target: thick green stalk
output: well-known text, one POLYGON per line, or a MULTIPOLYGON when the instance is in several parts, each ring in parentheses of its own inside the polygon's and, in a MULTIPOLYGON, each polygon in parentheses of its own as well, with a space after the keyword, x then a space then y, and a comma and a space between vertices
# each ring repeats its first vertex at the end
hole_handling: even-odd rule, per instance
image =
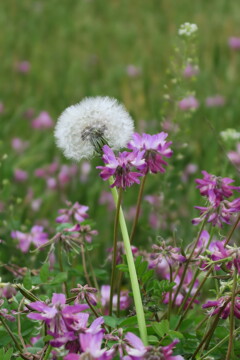
MULTIPOLYGON (((133 257, 131 249, 130 241, 128 232, 123 212, 121 206, 120 208, 119 217, 119 221, 122 234, 123 240, 127 261, 130 278, 132 289, 136 312, 140 334, 142 340, 145 346, 149 345, 148 344, 147 337, 147 331, 144 313, 141 296, 138 280, 137 276, 133 257)), ((118 202, 118 193, 115 187, 111 188, 114 201, 116 206, 118 202)), ((109 182, 112 186, 113 182, 113 178, 110 178, 109 182)))
MULTIPOLYGON (((119 190, 119 194, 118 201, 116 211, 114 223, 114 239, 113 248, 112 265, 111 284, 110 291, 109 310, 109 315, 112 316, 113 298, 116 280, 116 272, 117 252, 117 243, 118 233, 119 215, 121 203, 122 193, 122 189, 119 190)), ((119 290, 120 292, 120 287, 121 285, 119 283, 119 290)))

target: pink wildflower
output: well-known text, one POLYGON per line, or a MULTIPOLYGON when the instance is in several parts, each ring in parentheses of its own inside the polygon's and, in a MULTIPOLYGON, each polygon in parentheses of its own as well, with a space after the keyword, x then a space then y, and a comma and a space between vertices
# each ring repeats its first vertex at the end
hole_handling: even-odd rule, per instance
POLYGON ((24 233, 20 231, 12 231, 11 234, 12 238, 17 239, 19 242, 19 247, 23 253, 27 253, 31 244, 33 243, 36 247, 38 247, 44 244, 48 241, 48 234, 44 232, 43 231, 43 227, 38 225, 34 225, 31 229, 30 233, 24 233))
POLYGON ((48 112, 44 111, 43 111, 33 120, 32 121, 32 127, 36 129, 47 129, 53 127, 53 121, 48 112))
POLYGON ((179 101, 178 105, 181 110, 193 110, 198 108, 199 107, 199 103, 197 99, 193 96, 189 96, 179 101))
POLYGON ((21 169, 15 169, 14 172, 14 179, 18 182, 23 182, 27 180, 28 178, 28 173, 25 171, 21 169))
POLYGON ((104 181, 108 179, 112 176, 114 176, 115 180, 111 187, 115 186, 119 188, 126 189, 126 187, 129 187, 135 183, 139 184, 140 182, 139 177, 143 176, 140 172, 132 171, 133 166, 137 169, 142 170, 145 166, 145 161, 143 158, 144 151, 136 152, 138 151, 128 152, 124 151, 124 152, 118 154, 117 158, 114 153, 110 147, 105 144, 102 149, 104 154, 103 156, 103 160, 106 165, 96 167, 101 170, 100 175, 104 181))
POLYGON ((230 37, 228 40, 228 44, 231 49, 236 50, 240 50, 240 37, 230 37))
POLYGON ((223 96, 219 95, 217 95, 210 97, 206 98, 205 103, 206 106, 209 107, 220 107, 225 105, 225 98, 223 96))
POLYGON ((163 158, 166 157, 168 158, 172 156, 172 151, 169 146, 173 143, 171 142, 166 142, 166 137, 167 139, 168 133, 162 132, 154 135, 146 134, 145 133, 141 135, 137 133, 132 134, 132 139, 127 146, 134 151, 141 151, 145 160, 146 166, 141 171, 146 174, 148 172, 157 173, 159 172, 164 173, 165 171, 164 164, 166 167, 167 163, 163 158))

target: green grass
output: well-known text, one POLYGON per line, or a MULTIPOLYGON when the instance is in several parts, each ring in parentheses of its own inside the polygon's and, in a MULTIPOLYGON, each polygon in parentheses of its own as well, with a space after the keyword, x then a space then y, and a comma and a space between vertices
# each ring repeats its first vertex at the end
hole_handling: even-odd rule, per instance
MULTIPOLYGON (((140 120, 146 120, 146 131, 153 133, 160 130, 163 118, 170 118, 181 128, 177 134, 169 134, 173 144, 174 154, 166 175, 150 178, 147 183, 146 193, 165 193, 163 214, 167 216, 167 222, 174 225, 161 230, 161 236, 171 236, 173 227, 177 229, 179 240, 189 241, 195 230, 190 224, 190 219, 197 214, 192 205, 202 202, 195 188, 194 174, 187 184, 182 184, 180 177, 186 165, 191 162, 199 165, 196 177, 200 177, 200 170, 204 169, 215 174, 236 177, 236 173, 219 145, 219 131, 229 127, 239 128, 240 107, 239 102, 240 90, 238 78, 240 62, 240 54, 229 49, 227 43, 228 37, 239 35, 239 20, 238 1, 212 0, 211 2, 162 0, 140 1, 73 0, 65 1, 16 1, 11 0, 0 3, 0 44, 2 55, 0 74, 0 100, 4 103, 5 111, 0 117, 2 143, 0 151, 9 155, 2 167, 2 179, 9 179, 10 183, 2 191, 3 200, 7 202, 7 213, 1 215, 2 221, 7 220, 7 228, 3 228, 2 233, 7 235, 12 227, 17 228, 22 222, 29 228, 37 218, 45 218, 53 225, 57 209, 64 206, 64 198, 90 205, 90 213, 103 238, 110 238, 109 228, 100 224, 109 222, 104 215, 105 207, 95 207, 102 185, 94 166, 87 184, 82 184, 76 179, 65 194, 47 192, 43 181, 36 179, 33 175, 35 169, 51 162, 56 157, 61 159, 62 163, 69 163, 55 146, 52 130, 43 132, 31 129, 29 122, 22 114, 29 108, 34 108, 37 115, 42 110, 48 111, 55 120, 66 107, 79 101, 85 96, 106 95, 115 97, 125 104, 135 120, 136 128, 140 130, 140 120), (183 80, 180 75, 184 60, 181 41, 177 36, 177 30, 184 21, 196 23, 199 28, 195 49, 195 56, 199 61, 200 73, 195 81, 183 80), (178 110, 176 104, 189 91, 194 91, 202 105, 191 117, 178 110), (34 215, 26 202, 27 187, 33 188, 35 198, 43 197, 43 204, 40 212, 34 215), (17 156, 10 148, 11 139, 17 136, 30 141, 31 145, 22 156, 17 156), (204 107, 204 98, 217 93, 226 97, 226 106, 222 108, 208 109, 204 107), (12 180, 12 173, 15 166, 29 171, 30 178, 27 184, 15 184, 12 180), (15 63, 27 59, 31 64, 31 71, 26 75, 15 72, 15 63), (136 78, 128 78, 125 67, 130 64, 142 67, 142 75, 136 78), (163 98, 167 92, 174 101, 169 105, 163 98), (178 65, 177 73, 171 73, 173 59, 178 65), (180 81, 175 86, 171 80, 177 77, 180 81), (176 58, 176 47, 181 50, 176 58)), ((125 195, 125 201, 129 206, 135 203, 137 192, 136 186, 125 195)), ((141 241, 145 241, 150 232, 154 238, 156 234, 143 223, 141 241)), ((150 209, 145 205, 145 214, 150 209)), ((228 147, 234 149, 235 143, 228 147)), ((100 164, 98 159, 93 164, 100 164)))

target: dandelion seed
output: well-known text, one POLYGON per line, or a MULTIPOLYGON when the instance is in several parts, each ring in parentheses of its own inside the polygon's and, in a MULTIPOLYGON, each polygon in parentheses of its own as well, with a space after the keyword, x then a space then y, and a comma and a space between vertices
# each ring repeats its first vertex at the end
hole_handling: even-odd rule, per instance
POLYGON ((68 107, 61 115, 58 120, 55 130, 55 135, 57 146, 62 149, 66 157, 78 161, 83 158, 91 158, 95 153, 100 153, 103 146, 107 144, 116 150, 125 146, 130 139, 133 132, 133 120, 123 106, 115 99, 107 97, 97 97, 93 98, 85 98, 80 103, 68 107))

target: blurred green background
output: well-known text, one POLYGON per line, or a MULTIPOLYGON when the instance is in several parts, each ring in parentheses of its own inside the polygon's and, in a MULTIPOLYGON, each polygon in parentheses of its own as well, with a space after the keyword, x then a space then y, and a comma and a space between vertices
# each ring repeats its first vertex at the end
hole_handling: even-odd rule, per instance
MULTIPOLYGON (((33 129, 30 122, 43 111, 48 112, 54 122, 66 107, 80 101, 83 97, 100 95, 115 97, 124 104, 135 120, 137 130, 152 133, 164 130, 163 122, 170 121, 173 130, 169 130, 169 140, 173 141, 174 154, 164 175, 150 175, 146 185, 145 195, 160 195, 159 203, 153 209, 145 200, 136 244, 146 244, 146 240, 160 235, 167 239, 177 233, 177 240, 189 242, 196 230, 191 224, 191 219, 199 213, 192 206, 203 204, 193 179, 201 176, 200 171, 204 169, 217 175, 239 178, 239 174, 227 158, 226 152, 236 149, 236 140, 224 144, 218 133, 228 128, 239 130, 240 100, 239 74, 240 64, 240 52, 229 48, 228 39, 232 36, 240 36, 240 20, 239 1, 219 0, 206 1, 202 0, 186 1, 163 0, 135 1, 78 0, 58 1, 3 0, 0 5, 0 34, 1 64, 0 101, 4 107, 0 115, 1 131, 1 189, 0 236, 5 242, 2 260, 8 259, 11 247, 10 230, 17 229, 27 231, 36 223, 44 224, 53 236, 57 209, 65 207, 65 200, 77 201, 90 207, 89 213, 99 231, 99 238, 110 245, 112 236, 109 223, 112 219, 112 212, 106 213, 107 206, 97 203, 103 189, 108 190, 108 185, 102 183, 95 166, 102 162, 99 158, 94 160, 86 181, 78 180, 83 171, 81 163, 78 172, 65 187, 52 190, 47 187, 45 180, 34 175, 35 169, 47 166, 57 160, 60 166, 72 163, 65 159, 54 144, 53 129, 33 129), (196 23, 199 29, 196 38, 183 40, 178 35, 178 29, 183 22, 196 23), (201 106, 195 111, 179 111, 178 102, 191 93, 195 95, 201 106), (209 108, 205 106, 205 98, 217 94, 225 98, 225 106, 209 108), (181 75, 190 58, 199 68, 199 74, 190 79, 181 75), (27 148, 21 152, 12 149, 11 143, 13 138, 19 138, 29 143, 27 148), (26 181, 17 182, 14 178, 14 169, 21 169, 29 174, 26 181), (152 212, 158 217, 159 223, 155 230, 149 225, 148 216, 152 212), (195 164, 196 172, 183 177, 189 164, 195 164), (24 73, 19 67, 24 60, 30 68, 24 73), (38 209, 33 210, 32 202, 39 198, 41 203, 38 209)), ((136 202, 138 187, 134 186, 124 194, 125 207, 128 213, 136 202)))

